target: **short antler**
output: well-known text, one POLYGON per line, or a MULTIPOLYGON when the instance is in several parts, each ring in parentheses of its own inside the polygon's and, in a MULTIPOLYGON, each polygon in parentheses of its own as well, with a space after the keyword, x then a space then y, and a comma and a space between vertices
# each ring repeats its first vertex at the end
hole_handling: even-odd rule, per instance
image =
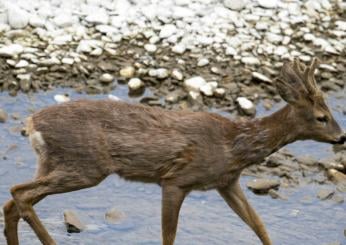
POLYGON ((314 57, 312 61, 310 66, 308 67, 301 63, 299 61, 297 58, 294 59, 293 64, 293 69, 296 73, 301 79, 301 80, 310 94, 318 94, 319 92, 314 76, 314 73, 318 66, 319 66, 320 62, 318 58, 314 57))

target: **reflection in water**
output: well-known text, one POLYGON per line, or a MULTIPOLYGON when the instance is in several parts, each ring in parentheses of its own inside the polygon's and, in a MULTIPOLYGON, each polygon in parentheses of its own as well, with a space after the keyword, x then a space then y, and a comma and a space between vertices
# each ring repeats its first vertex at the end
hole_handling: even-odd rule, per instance
MULTIPOLYGON (((38 204, 35 208, 50 232, 59 244, 140 244, 151 245, 160 244, 161 229, 160 224, 160 187, 153 185, 127 182, 115 176, 111 176, 97 187, 72 193, 50 196, 38 204), (87 226, 87 230, 79 234, 67 235, 63 222, 63 209, 71 209, 76 211, 87 226), (107 210, 114 207, 127 215, 119 224, 111 225, 105 221, 104 215, 107 210)), ((336 204, 331 201, 320 201, 316 199, 316 194, 320 187, 316 185, 311 184, 292 189, 281 190, 289 197, 288 201, 274 200, 267 196, 257 196, 246 190, 247 195, 253 205, 265 222, 274 244, 283 244, 287 245, 306 244, 316 245, 329 243, 335 241, 346 242, 343 233, 345 228, 346 212, 345 204, 336 204)), ((257 238, 246 226, 228 207, 215 191, 191 193, 184 203, 181 212, 176 244, 189 245, 194 244, 259 244, 257 238)), ((28 180, 32 177, 35 167, 35 157, 26 138, 19 136, 19 131, 22 126, 19 120, 10 119, 6 124, 0 124, 0 154, 1 160, 6 152, 6 158, 0 161, 0 204, 4 203, 10 196, 8 191, 11 186, 28 180)), ((34 110, 56 103, 53 98, 54 94, 68 92, 73 99, 80 98, 91 98, 96 99, 107 98, 107 95, 90 96, 78 94, 65 89, 59 89, 49 92, 41 92, 30 96, 22 95, 11 97, 4 93, 0 93, 0 104, 7 112, 18 114, 22 120, 34 110)), ((299 142, 287 147, 297 154, 310 154, 316 158, 325 157, 332 154, 330 146, 324 144, 307 142, 299 142)), ((21 222, 20 233, 21 244, 28 245, 40 244, 34 234, 26 223, 21 222)), ((128 101, 136 102, 140 99, 128 99, 126 86, 119 86, 113 94, 128 101)), ((339 100, 330 100, 331 107, 337 109, 345 105, 345 99, 339 100)), ((337 120, 341 121, 342 127, 346 128, 345 116, 339 111, 335 111, 337 120)), ((250 177, 243 177, 241 182, 243 187, 250 177)), ((5 243, 4 237, 0 234, 0 245, 5 243)), ((268 113, 259 106, 260 114, 268 113)), ((334 188, 332 185, 324 188, 334 188)))

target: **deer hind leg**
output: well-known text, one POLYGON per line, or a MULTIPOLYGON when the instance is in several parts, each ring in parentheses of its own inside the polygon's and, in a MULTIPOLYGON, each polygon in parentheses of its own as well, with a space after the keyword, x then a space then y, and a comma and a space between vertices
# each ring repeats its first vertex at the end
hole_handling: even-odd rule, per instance
POLYGON ((19 244, 18 237, 18 224, 20 217, 19 212, 18 214, 17 208, 13 199, 7 202, 3 207, 5 223, 4 234, 6 238, 7 242, 8 245, 17 245, 19 244))
POLYGON ((178 187, 174 186, 167 186, 163 185, 162 188, 162 231, 163 245, 173 245, 175 239, 178 221, 179 212, 184 199, 187 193, 178 187))
MULTIPOLYGON (((44 245, 51 245, 56 244, 47 231, 39 219, 33 208, 34 205, 48 195, 73 191, 97 185, 103 178, 87 178, 87 176, 82 176, 78 173, 70 171, 53 171, 47 176, 39 177, 33 181, 28 183, 17 185, 11 188, 11 192, 19 214, 31 227, 37 236, 44 245)), ((6 231, 11 235, 15 232, 11 231, 6 231)), ((15 239, 14 234, 11 238, 15 239)))
POLYGON ((255 211, 248 202, 239 184, 239 180, 237 180, 233 182, 227 187, 221 188, 217 190, 227 203, 238 215, 257 235, 264 245, 272 245, 272 244, 265 228, 265 227, 260 218, 255 211))

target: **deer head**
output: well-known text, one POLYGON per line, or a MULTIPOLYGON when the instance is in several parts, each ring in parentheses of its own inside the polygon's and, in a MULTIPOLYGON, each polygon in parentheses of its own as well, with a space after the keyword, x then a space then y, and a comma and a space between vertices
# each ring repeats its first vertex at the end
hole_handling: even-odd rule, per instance
POLYGON ((346 136, 333 117, 329 109, 324 100, 322 92, 318 88, 315 80, 314 73, 319 64, 319 60, 314 58, 310 66, 306 66, 298 61, 298 59, 294 59, 294 61, 285 63, 281 71, 280 75, 275 81, 277 89, 280 95, 292 108, 295 124, 298 128, 299 135, 301 139, 307 139, 336 144, 336 143, 343 144, 346 140, 346 136))

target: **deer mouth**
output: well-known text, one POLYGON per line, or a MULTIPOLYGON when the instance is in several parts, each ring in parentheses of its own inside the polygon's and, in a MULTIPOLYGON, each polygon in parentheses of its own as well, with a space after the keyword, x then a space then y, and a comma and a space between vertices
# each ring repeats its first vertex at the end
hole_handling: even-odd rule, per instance
POLYGON ((330 142, 330 143, 336 145, 334 144, 339 144, 340 145, 345 143, 346 141, 346 135, 341 136, 339 139, 331 141, 330 142))

